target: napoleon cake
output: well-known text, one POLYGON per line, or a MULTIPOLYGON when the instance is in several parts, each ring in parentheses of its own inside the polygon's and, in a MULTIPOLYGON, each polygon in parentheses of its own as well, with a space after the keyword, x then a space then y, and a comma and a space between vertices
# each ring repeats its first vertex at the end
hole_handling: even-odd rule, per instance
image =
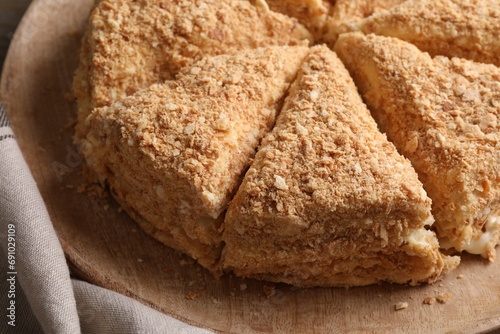
POLYGON ((422 50, 429 52, 432 56, 440 55, 465 58, 479 62, 490 63, 500 66, 500 0, 408 0, 403 4, 369 17, 359 23, 359 29, 366 33, 374 33, 381 35, 396 37, 412 43, 422 50))
POLYGON ((413 45, 395 38, 350 33, 341 35, 334 48, 349 70, 381 129, 402 153, 411 161, 433 202, 433 214, 436 220, 435 226, 442 246, 481 255, 493 261, 496 253, 495 248, 500 238, 500 68, 493 65, 477 63, 463 59, 438 56, 433 59, 413 45))
POLYGON ((288 283, 298 286, 361 286, 385 281, 415 285, 422 282, 433 282, 458 265, 459 258, 441 255, 435 234, 427 229, 434 222, 431 212, 431 203, 409 161, 397 153, 396 149, 377 128, 376 123, 363 103, 349 74, 335 54, 324 46, 314 47, 302 66, 272 132, 263 140, 253 163, 236 195, 230 204, 224 222, 223 240, 226 244, 221 261, 224 269, 234 271, 236 275, 288 283))
POLYGON ((78 123, 76 131, 77 140, 85 135, 80 126, 93 108, 107 106, 143 88, 173 78, 180 69, 199 60, 205 55, 227 54, 246 48, 254 48, 275 45, 288 45, 299 44, 305 39, 313 38, 309 32, 294 19, 275 12, 262 10, 245 1, 218 0, 169 1, 157 0, 107 0, 99 1, 90 16, 86 32, 83 38, 79 66, 74 79, 73 90, 78 102, 78 123))
POLYGON ((406 0, 336 0, 331 12, 325 22, 324 35, 321 39, 332 47, 340 34, 343 33, 359 30, 358 24, 364 19, 405 2, 406 0))
POLYGON ((222 55, 204 58, 193 66, 182 69, 176 80, 153 85, 109 106, 95 109, 85 122, 87 136, 82 142, 81 149, 89 166, 96 172, 102 183, 106 183, 120 203, 145 230, 167 245, 190 255, 207 268, 215 270, 221 248, 219 228, 228 202, 236 191, 261 139, 273 126, 276 113, 289 86, 308 51, 306 46, 282 47, 277 46, 243 51, 235 55, 222 55))

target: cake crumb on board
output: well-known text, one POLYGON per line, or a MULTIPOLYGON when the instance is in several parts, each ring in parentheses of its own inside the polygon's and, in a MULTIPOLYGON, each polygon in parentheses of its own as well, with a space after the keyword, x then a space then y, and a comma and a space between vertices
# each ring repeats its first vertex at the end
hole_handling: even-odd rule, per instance
POLYGON ((397 311, 402 310, 408 308, 408 303, 406 302, 399 302, 395 304, 395 310, 397 311))
POLYGON ((265 283, 263 287, 263 291, 266 297, 269 298, 275 295, 276 293, 276 288, 275 284, 269 283, 265 283))
POLYGON ((449 292, 445 292, 447 293, 439 293, 436 299, 440 304, 445 304, 452 296, 453 295, 449 292))
POLYGON ((432 305, 436 303, 436 299, 437 298, 428 296, 424 298, 423 304, 430 305, 432 305))

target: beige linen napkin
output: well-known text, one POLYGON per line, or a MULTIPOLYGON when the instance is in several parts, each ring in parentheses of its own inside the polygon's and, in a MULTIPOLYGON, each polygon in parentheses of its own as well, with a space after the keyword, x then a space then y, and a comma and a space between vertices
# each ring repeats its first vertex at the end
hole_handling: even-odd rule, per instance
POLYGON ((55 333, 74 334, 81 333, 170 333, 197 334, 210 332, 186 324, 154 310, 130 298, 79 280, 72 279, 60 244, 43 201, 28 167, 17 144, 4 109, 0 103, 0 266, 2 277, 0 286, 2 317, 0 321, 0 333, 55 333))

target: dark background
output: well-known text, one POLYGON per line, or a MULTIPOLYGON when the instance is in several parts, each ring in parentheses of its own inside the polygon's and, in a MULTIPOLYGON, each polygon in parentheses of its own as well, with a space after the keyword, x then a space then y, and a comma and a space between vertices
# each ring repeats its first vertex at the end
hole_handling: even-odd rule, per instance
POLYGON ((10 41, 11 40, 17 26, 27 8, 31 2, 31 0, 0 0, 0 73, 3 65, 10 41))

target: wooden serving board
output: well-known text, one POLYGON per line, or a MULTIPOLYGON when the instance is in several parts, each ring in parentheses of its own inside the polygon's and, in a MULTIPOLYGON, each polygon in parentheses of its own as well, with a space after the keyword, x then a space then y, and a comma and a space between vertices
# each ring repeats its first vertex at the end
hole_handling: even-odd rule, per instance
POLYGON ((132 297, 150 306, 185 322, 224 333, 341 333, 345 332, 372 333, 402 332, 407 333, 476 333, 500 329, 500 261, 490 264, 478 257, 464 256, 462 265, 442 282, 429 286, 413 287, 386 285, 347 289, 295 289, 286 285, 275 285, 274 295, 266 294, 265 283, 252 280, 245 280, 229 275, 217 280, 196 264, 149 237, 127 216, 111 198, 97 199, 77 191, 82 182, 81 171, 82 164, 72 144, 72 123, 75 117, 75 105, 68 97, 73 72, 77 65, 80 34, 90 10, 93 0, 37 0, 30 7, 15 36, 5 64, 1 85, 1 98, 5 103, 18 141, 37 182, 74 273, 93 283, 132 297), (451 293, 451 298, 444 304, 424 305, 425 297, 435 297, 440 293, 451 293), (408 308, 396 312, 394 306, 399 302, 408 302, 408 308))

